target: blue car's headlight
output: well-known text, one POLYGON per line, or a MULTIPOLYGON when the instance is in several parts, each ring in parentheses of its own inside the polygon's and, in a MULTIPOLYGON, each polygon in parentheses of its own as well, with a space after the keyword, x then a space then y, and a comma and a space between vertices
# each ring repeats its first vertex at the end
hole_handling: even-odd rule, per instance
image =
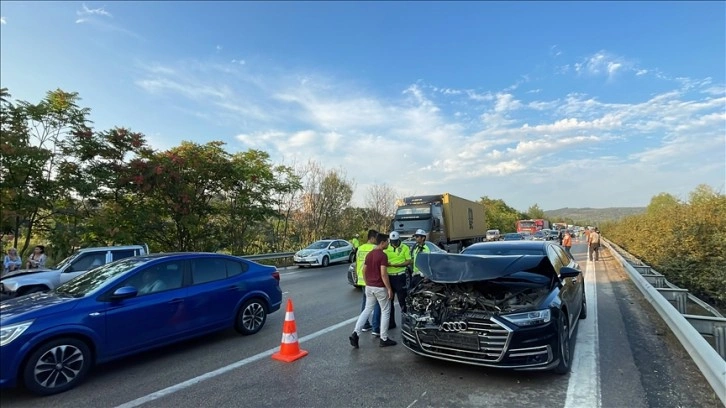
POLYGON ((526 326, 530 326, 542 324, 550 322, 551 318, 551 314, 550 309, 541 310, 519 313, 509 314, 499 316, 518 326, 522 327, 526 326))
POLYGON ((33 321, 28 321, 22 323, 5 326, 0 328, 0 346, 4 346, 10 343, 14 340, 18 338, 26 329, 30 327, 33 321))

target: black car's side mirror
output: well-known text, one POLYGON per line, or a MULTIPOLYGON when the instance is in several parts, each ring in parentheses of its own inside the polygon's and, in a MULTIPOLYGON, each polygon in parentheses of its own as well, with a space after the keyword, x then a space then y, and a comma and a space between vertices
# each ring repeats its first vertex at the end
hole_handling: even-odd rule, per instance
POLYGON ((135 297, 138 295, 138 291, 135 287, 131 286, 125 286, 120 288, 119 288, 113 292, 110 299, 115 301, 122 300, 135 297))
POLYGON ((562 267, 560 270, 560 278, 564 279, 569 277, 573 278, 579 276, 582 272, 574 268, 568 267, 562 267))

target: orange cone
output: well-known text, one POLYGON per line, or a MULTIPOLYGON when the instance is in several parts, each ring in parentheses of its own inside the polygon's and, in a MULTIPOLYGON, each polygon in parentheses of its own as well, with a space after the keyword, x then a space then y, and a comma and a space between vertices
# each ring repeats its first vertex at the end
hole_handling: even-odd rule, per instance
POLYGON ((292 301, 288 299, 282 336, 280 351, 272 355, 272 358, 280 361, 291 362, 306 356, 308 352, 300 349, 297 334, 292 301))

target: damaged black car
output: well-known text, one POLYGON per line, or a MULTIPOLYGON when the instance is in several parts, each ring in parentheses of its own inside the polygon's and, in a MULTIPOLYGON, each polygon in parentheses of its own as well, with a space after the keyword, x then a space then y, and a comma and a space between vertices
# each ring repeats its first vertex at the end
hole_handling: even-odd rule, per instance
POLYGON ((559 247, 545 241, 520 241, 515 243, 499 242, 475 244, 461 254, 418 254, 417 265, 426 278, 411 290, 406 300, 407 309, 403 316, 402 339, 405 346, 416 354, 439 359, 475 365, 526 370, 551 370, 563 374, 570 371, 572 353, 571 341, 578 318, 586 318, 586 305, 583 276, 576 262, 559 247), (519 251, 501 251, 489 254, 490 248, 519 244, 519 251))

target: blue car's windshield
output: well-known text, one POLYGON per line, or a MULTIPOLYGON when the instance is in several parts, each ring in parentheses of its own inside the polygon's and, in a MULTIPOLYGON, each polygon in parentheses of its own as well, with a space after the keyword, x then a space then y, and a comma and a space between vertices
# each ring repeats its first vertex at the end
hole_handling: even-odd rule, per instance
POLYGON ((127 258, 114 262, 110 263, 92 270, 73 279, 60 286, 56 289, 56 293, 67 295, 74 297, 83 297, 94 291, 102 286, 107 282, 117 276, 133 269, 149 261, 149 258, 127 258))

